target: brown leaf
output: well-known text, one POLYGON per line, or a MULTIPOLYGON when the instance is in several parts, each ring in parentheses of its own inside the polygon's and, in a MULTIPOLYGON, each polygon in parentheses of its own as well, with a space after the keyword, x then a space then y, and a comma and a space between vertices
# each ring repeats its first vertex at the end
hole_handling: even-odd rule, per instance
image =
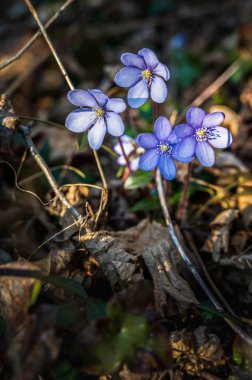
POLYGON ((249 227, 252 221, 252 198, 251 193, 252 183, 252 179, 250 175, 249 178, 244 177, 246 178, 241 177, 239 178, 239 182, 240 184, 237 189, 238 197, 238 206, 243 218, 243 220, 246 226, 249 227))
MULTIPOLYGON (((33 278, 13 276, 0 276, 0 313, 3 318, 10 323, 16 324, 21 322, 27 314, 28 309, 30 305, 32 298, 32 294, 35 286, 40 286, 40 280, 33 278)), ((23 262, 15 262, 3 265, 0 265, 1 269, 25 270, 34 271, 39 271, 38 266, 28 262, 23 262)))
POLYGON ((174 359, 179 359, 178 363, 179 367, 189 375, 198 377, 202 371, 210 370, 217 366, 221 366, 225 365, 225 353, 222 348, 220 340, 215 334, 208 334, 205 326, 200 326, 192 332, 184 330, 171 333, 171 345, 174 359))
POLYGON ((36 314, 29 315, 25 319, 18 327, 16 333, 11 338, 7 354, 9 364, 14 370, 14 374, 13 379, 24 380, 31 380, 35 379, 40 370, 45 368, 50 362, 58 357, 59 351, 60 340, 56 335, 55 331, 56 321, 56 310, 53 306, 43 305, 37 310, 36 314))
POLYGON ((137 225, 125 231, 115 232, 100 232, 83 235, 82 241, 90 254, 96 259, 100 266, 100 275, 105 276, 113 288, 118 287, 124 287, 128 284, 137 282, 143 278, 142 259, 148 269, 154 284, 154 291, 157 310, 163 315, 163 308, 167 303, 167 295, 176 301, 179 307, 183 309, 189 303, 197 303, 197 300, 189 285, 179 273, 180 257, 172 245, 166 228, 156 222, 151 222, 144 220, 137 225))
POLYGON ((217 153, 216 159, 215 166, 219 168, 223 171, 224 168, 225 172, 225 175, 230 174, 228 175, 233 175, 239 173, 249 173, 249 168, 237 157, 231 152, 226 151, 222 151, 217 153))
POLYGON ((222 251, 227 254, 229 247, 229 235, 232 223, 237 216, 238 215, 238 211, 234 209, 229 209, 223 211, 217 215, 215 219, 211 222, 211 226, 212 230, 210 235, 206 241, 202 250, 211 253, 214 261, 219 261, 222 251))

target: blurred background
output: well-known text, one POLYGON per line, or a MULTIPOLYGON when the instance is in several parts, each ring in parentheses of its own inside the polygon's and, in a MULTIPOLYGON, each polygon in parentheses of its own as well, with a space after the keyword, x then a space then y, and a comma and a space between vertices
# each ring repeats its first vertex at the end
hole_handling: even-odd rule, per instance
MULTIPOLYGON (((172 123, 183 118, 185 108, 192 104, 201 106, 208 112, 218 109, 226 114, 225 126, 231 130, 235 141, 228 150, 218 151, 216 163, 212 168, 203 168, 195 161, 189 193, 189 206, 187 210, 187 222, 181 230, 189 251, 194 252, 193 261, 197 255, 205 262, 214 282, 238 316, 250 318, 242 321, 251 324, 252 302, 252 242, 251 238, 252 216, 252 31, 252 0, 66 0, 32 0, 44 25, 54 16, 54 22, 46 29, 76 88, 87 89, 98 88, 119 97, 126 98, 126 90, 115 88, 113 81, 115 73, 121 68, 120 55, 125 52, 136 52, 145 47, 151 48, 170 69, 171 77, 168 83, 169 98, 159 112, 171 118, 172 123)), ((85 184, 100 184, 100 177, 91 151, 88 147, 85 134, 78 137, 64 128, 66 115, 74 109, 67 99, 68 86, 42 36, 18 58, 17 53, 23 48, 38 29, 24 1, 20 0, 1 0, 0 5, 0 91, 9 95, 15 112, 25 124, 31 123, 33 140, 43 158, 51 169, 59 186, 69 184, 64 192, 69 201, 77 207, 82 215, 98 211, 101 190, 87 188, 85 184), (80 187, 73 185, 82 182, 80 187)), ((4 142, 0 135, 1 158, 0 173, 0 264, 11 263, 21 259, 27 262, 64 256, 65 243, 70 244, 71 256, 78 239, 70 241, 71 232, 67 231, 65 240, 57 233, 73 221, 59 215, 61 210, 51 203, 54 194, 27 149, 21 135, 16 134, 11 149, 3 152, 4 142), (19 190, 28 190, 41 198, 43 205, 36 197, 19 190)), ((105 140, 106 148, 98 151, 109 186, 108 222, 104 229, 126 231, 145 219, 164 223, 153 178, 150 173, 132 179, 128 188, 122 180, 122 168, 118 171, 117 156, 111 150, 116 141, 109 136, 105 140)), ((229 376, 230 380, 251 378, 251 346, 243 359, 240 340, 233 341, 233 336, 226 324, 206 310, 201 320, 188 315, 179 319, 177 306, 169 299, 166 315, 173 315, 169 325, 174 330, 196 328, 202 323, 219 336, 225 350, 224 356, 238 367, 242 364, 245 375, 229 376)), ((98 298, 107 301, 114 292, 105 280, 96 277, 97 263, 88 259, 77 247, 77 255, 66 264, 60 274, 75 279, 98 298)), ((147 102, 139 109, 128 109, 123 115, 127 134, 133 137, 144 131, 153 131, 153 117, 151 103, 147 102)), ((186 169, 185 165, 178 165, 177 178, 167 186, 167 198, 171 207, 172 218, 176 221, 176 210, 182 193, 186 169)), ((148 280, 153 273, 143 266, 142 272, 148 280)), ((70 347, 66 338, 67 353, 72 353, 71 347, 78 347, 75 340, 70 347)), ((22 341, 19 351, 29 359, 29 349, 23 351, 22 341)), ((190 374, 191 362, 188 358, 189 367, 182 371, 190 374)), ((44 379, 56 379, 64 377, 51 376, 44 379)), ((197 288, 190 277, 188 282, 197 288)), ((127 301, 135 298, 127 294, 127 301)), ((141 256, 140 267, 144 264, 141 256)), ((205 379, 218 379, 213 376, 205 379)), ((77 380, 83 377, 70 377, 77 380)), ((175 377, 181 379, 192 377, 175 377)))
MULTIPOLYGON (((50 27, 48 31, 76 87, 85 88, 100 88, 107 89, 113 86, 113 76, 120 66, 120 54, 126 51, 135 52, 144 47, 152 48, 169 67, 171 72, 171 79, 169 83, 170 96, 169 101, 179 110, 186 106, 210 84, 233 62, 240 57, 250 60, 252 53, 252 0, 205 1, 185 0, 119 0, 75 0, 50 27)), ((63 122, 70 108, 65 97, 67 87, 44 41, 41 37, 20 59, 0 72, 1 82, 1 90, 10 93, 17 113, 35 115, 63 122)), ((1 63, 17 52, 31 37, 37 28, 24 2, 19 0, 1 1, 0 7, 1 17, 0 33, 1 43, 0 49, 1 63)), ((62 6, 62 1, 33 1, 41 19, 44 23, 62 6)), ((237 87, 232 87, 231 99, 226 86, 215 94, 214 103, 224 103, 228 101, 232 107, 237 107, 237 87)), ((252 66, 248 63, 232 77, 232 84, 240 80, 252 66)))

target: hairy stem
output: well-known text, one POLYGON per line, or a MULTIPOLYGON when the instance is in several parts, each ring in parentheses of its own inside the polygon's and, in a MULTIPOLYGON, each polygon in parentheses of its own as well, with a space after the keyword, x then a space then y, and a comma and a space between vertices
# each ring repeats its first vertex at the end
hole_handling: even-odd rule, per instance
POLYGON ((30 129, 25 126, 21 125, 20 124, 19 129, 24 138, 28 148, 31 154, 46 177, 51 187, 55 194, 61 201, 72 215, 77 224, 80 225, 82 224, 82 217, 78 212, 70 203, 66 198, 64 194, 59 190, 57 183, 46 163, 40 154, 38 150, 34 144, 30 135, 30 129))
POLYGON ((180 225, 183 220, 184 216, 186 210, 188 197, 188 193, 190 182, 191 173, 192 169, 192 163, 191 161, 188 165, 187 173, 185 177, 184 186, 182 196, 178 207, 177 216, 177 220, 180 225))
MULTIPOLYGON (((191 261, 187 255, 178 239, 166 204, 164 190, 162 182, 162 178, 159 169, 157 169, 156 174, 156 179, 158 194, 161 206, 167 227, 171 238, 178 252, 188 268, 206 295, 218 311, 223 312, 224 310, 220 303, 214 296, 208 287, 191 261)), ((224 318, 231 328, 243 339, 249 344, 252 345, 252 337, 250 336, 238 326, 228 319, 224 318)))

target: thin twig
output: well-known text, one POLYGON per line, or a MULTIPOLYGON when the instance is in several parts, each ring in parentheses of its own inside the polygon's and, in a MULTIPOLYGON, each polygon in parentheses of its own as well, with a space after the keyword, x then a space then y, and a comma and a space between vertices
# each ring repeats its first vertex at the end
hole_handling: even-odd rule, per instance
POLYGON ((215 80, 198 96, 192 101, 188 107, 186 107, 176 120, 175 125, 181 122, 183 119, 188 109, 189 108, 195 106, 193 107, 198 107, 201 105, 210 97, 222 86, 242 67, 245 62, 239 58, 230 65, 219 77, 215 80))
POLYGON ((16 78, 13 81, 4 91, 4 92, 10 96, 13 92, 17 90, 18 86, 19 88, 25 80, 30 77, 30 76, 39 66, 43 64, 46 59, 47 59, 49 55, 47 51, 46 51, 37 58, 39 59, 35 59, 31 66, 24 72, 16 78))
MULTIPOLYGON (((30 120, 35 122, 39 122, 41 123, 50 125, 59 129, 64 129, 66 125, 58 123, 52 121, 39 118, 38 117, 28 116, 19 115, 19 119, 24 120, 30 120)), ((117 158, 118 156, 113 150, 104 144, 102 144, 101 147, 103 149, 113 156, 117 158)))
MULTIPOLYGON (((71 171, 83 178, 85 178, 85 176, 81 170, 77 169, 74 167, 70 165, 66 165, 59 165, 52 167, 49 168, 50 171, 53 172, 57 170, 62 169, 67 171, 71 171)), ((37 172, 32 175, 19 181, 18 185, 21 186, 22 186, 30 182, 43 176, 43 172, 37 172)))
MULTIPOLYGON (((54 47, 42 23, 41 22, 35 9, 31 3, 30 0, 24 0, 31 13, 38 25, 56 61, 69 87, 71 91, 75 88, 69 76, 54 47)), ((97 152, 94 149, 93 152, 98 169, 101 177, 104 189, 101 195, 101 200, 99 208, 97 215, 97 219, 99 217, 102 211, 102 210, 106 208, 108 193, 108 189, 106 181, 97 152)))
POLYGON ((240 69, 245 62, 239 58, 230 65, 217 79, 213 82, 197 97, 192 101, 191 106, 199 106, 202 104, 210 97, 225 83, 240 69))
MULTIPOLYGON (((4 69, 6 67, 15 61, 22 57, 22 56, 33 44, 37 39, 38 37, 42 35, 42 34, 41 30, 38 30, 28 42, 13 56, 4 62, 0 64, 0 70, 4 69)), ((44 26, 45 29, 49 28, 49 27, 60 15, 70 4, 74 2, 74 0, 67 0, 57 11, 46 23, 44 26)))
POLYGON ((191 236, 188 231, 183 231, 188 242, 192 250, 200 264, 205 277, 208 282, 217 296, 228 311, 228 312, 236 318, 239 318, 227 302, 224 297, 219 290, 212 279, 197 249, 191 236))
POLYGON ((190 184, 190 179, 192 168, 192 162, 190 162, 189 164, 188 162, 188 167, 186 177, 185 175, 184 186, 182 196, 178 207, 177 216, 178 223, 181 224, 181 221, 182 223, 185 212, 187 203, 189 186, 190 184))
POLYGON ((42 206, 47 206, 55 199, 52 199, 48 202, 44 203, 40 197, 35 193, 30 190, 26 190, 22 188, 18 185, 18 180, 17 173, 15 169, 9 162, 4 160, 0 160, 0 163, 3 163, 9 166, 13 172, 15 180, 15 186, 16 186, 18 190, 31 195, 33 196, 39 201, 42 206))
POLYGON ((130 173, 131 171, 130 162, 128 157, 125 151, 121 137, 118 137, 119 144, 121 148, 123 156, 126 162, 126 166, 128 167, 130 173))
MULTIPOLYGON (((223 312, 224 310, 217 299, 215 297, 210 290, 187 255, 183 248, 178 239, 166 204, 164 190, 162 182, 162 176, 158 168, 156 174, 156 179, 158 194, 161 206, 168 230, 171 238, 174 244, 182 259, 206 295, 218 311, 223 312)), ((252 337, 250 336, 238 326, 228 319, 224 318, 231 328, 243 339, 249 344, 252 345, 252 337)))
POLYGON ((66 127, 62 124, 58 123, 52 121, 39 118, 38 117, 28 116, 19 115, 19 119, 22 120, 28 120, 36 122, 39 122, 45 124, 50 125, 57 128, 62 129, 66 127))
POLYGON ((73 90, 74 88, 73 84, 70 79, 68 74, 66 71, 64 66, 59 58, 59 57, 55 50, 51 41, 51 40, 46 32, 45 28, 41 22, 35 9, 31 3, 30 0, 24 0, 31 13, 38 25, 55 59, 64 77, 68 84, 70 89, 73 90))
POLYGON ((30 135, 30 129, 25 126, 21 125, 20 124, 19 129, 23 136, 25 140, 31 154, 46 177, 55 194, 61 201, 72 215, 77 224, 80 225, 82 224, 82 217, 78 212, 70 203, 66 198, 64 195, 58 188, 57 182, 55 180, 50 170, 34 144, 30 135))

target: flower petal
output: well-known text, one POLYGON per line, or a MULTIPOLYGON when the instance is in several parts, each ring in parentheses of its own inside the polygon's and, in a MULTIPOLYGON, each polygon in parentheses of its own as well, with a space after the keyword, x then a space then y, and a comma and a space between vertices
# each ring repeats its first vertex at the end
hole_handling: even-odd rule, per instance
POLYGON ((172 127, 168 118, 160 116, 156 121, 154 125, 154 133, 157 138, 159 141, 163 141, 167 140, 167 139, 170 134, 172 130, 172 127))
POLYGON ((213 148, 206 142, 204 141, 200 141, 202 142, 197 142, 196 149, 196 155, 198 159, 202 165, 208 167, 213 166, 215 160, 215 156, 213 148))
POLYGON ((135 158, 130 160, 130 167, 133 172, 137 171, 139 166, 139 157, 135 158))
POLYGON ((173 144, 177 144, 182 140, 178 138, 175 133, 174 128, 169 135, 168 140, 169 143, 175 145, 173 144))
POLYGON ((99 118, 93 127, 89 130, 88 135, 88 140, 90 147, 94 150, 96 150, 100 148, 103 142, 106 132, 106 127, 105 123, 104 118, 99 118))
POLYGON ((183 158, 179 156, 178 151, 179 144, 178 144, 173 147, 171 155, 175 160, 179 162, 186 163, 190 162, 194 159, 194 155, 186 158, 183 158))
POLYGON ((144 60, 142 56, 136 54, 128 53, 123 53, 121 57, 121 62, 126 66, 133 66, 143 70, 146 69, 146 65, 144 60))
POLYGON ((158 64, 153 71, 154 73, 155 74, 160 76, 166 81, 170 79, 170 73, 168 67, 162 63, 159 62, 158 64))
POLYGON ((211 137, 208 139, 208 143, 215 148, 227 148, 232 142, 232 136, 229 130, 225 128, 218 126, 220 127, 215 127, 212 131, 212 135, 215 137, 211 137))
POLYGON ((126 160, 123 155, 119 157, 118 156, 117 161, 118 165, 123 166, 127 165, 126 164, 126 160))
POLYGON ((68 92, 68 96, 67 94, 69 100, 73 105, 78 106, 91 107, 89 108, 97 107, 97 103, 93 96, 87 91, 85 90, 81 90, 75 89, 77 90, 72 90, 68 92))
MULTIPOLYGON (((133 144, 134 140, 130 137, 126 135, 122 135, 124 136, 121 136, 121 141, 123 145, 125 153, 128 154, 133 150, 134 150, 134 148, 133 144)), ((113 149, 118 155, 122 155, 122 149, 120 144, 119 142, 114 145, 113 149)))
POLYGON ((203 120, 205 116, 205 112, 201 109, 197 107, 192 107, 187 111, 186 118, 187 122, 190 126, 194 128, 197 128, 201 127, 203 120))
POLYGON ((144 57, 144 60, 147 66, 148 67, 152 69, 158 65, 159 61, 155 53, 151 50, 147 48, 143 48, 145 49, 141 49, 138 53, 139 55, 144 57))
POLYGON ((147 150, 140 158, 139 163, 139 168, 146 171, 154 169, 157 165, 159 157, 159 155, 156 150, 157 149, 149 149, 151 150, 147 150))
POLYGON ((108 96, 101 91, 97 89, 93 89, 95 90, 88 90, 89 93, 94 97, 98 104, 98 106, 103 107, 107 104, 109 98, 108 97, 108 96))
POLYGON ((149 133, 142 133, 138 135, 136 140, 138 144, 142 147, 146 149, 154 148, 158 145, 159 141, 157 139, 154 135, 155 134, 149 133))
POLYGON ((108 112, 105 117, 108 133, 116 137, 122 136, 124 131, 124 124, 121 117, 116 113, 114 112, 108 112))
POLYGON ((73 111, 67 116, 65 124, 67 128, 68 129, 73 132, 78 133, 84 132, 93 125, 96 119, 96 113, 92 111, 89 109, 78 109, 73 111))
POLYGON ((113 99, 109 99, 106 105, 106 109, 114 112, 119 113, 123 112, 126 108, 126 104, 124 100, 119 98, 111 98, 113 99))
POLYGON ((205 116, 202 123, 202 127, 206 128, 211 127, 218 126, 224 121, 225 115, 223 112, 214 112, 205 116))
POLYGON ((178 138, 184 138, 193 134, 194 132, 195 134, 195 129, 190 126, 186 124, 178 124, 174 129, 176 134, 178 138))
POLYGON ((114 79, 114 82, 119 86, 128 88, 127 87, 135 86, 134 85, 142 78, 141 76, 141 72, 138 68, 132 67, 124 67, 117 73, 114 79))
POLYGON ((149 91, 147 82, 143 80, 142 80, 128 90, 128 104, 133 108, 137 108, 142 106, 147 100, 149 96, 149 91))
POLYGON ((178 155, 182 158, 187 158, 192 156, 195 154, 196 142, 196 138, 195 140, 194 136, 188 136, 181 141, 178 147, 178 155))
POLYGON ((154 77, 152 82, 151 85, 150 93, 151 97, 152 100, 157 103, 163 103, 165 100, 167 96, 168 92, 167 86, 164 80, 160 77, 156 76, 157 77, 154 77))
POLYGON ((176 175, 176 166, 172 158, 171 157, 164 154, 160 156, 158 162, 158 168, 160 169, 161 173, 165 179, 170 180, 174 179, 176 175))

